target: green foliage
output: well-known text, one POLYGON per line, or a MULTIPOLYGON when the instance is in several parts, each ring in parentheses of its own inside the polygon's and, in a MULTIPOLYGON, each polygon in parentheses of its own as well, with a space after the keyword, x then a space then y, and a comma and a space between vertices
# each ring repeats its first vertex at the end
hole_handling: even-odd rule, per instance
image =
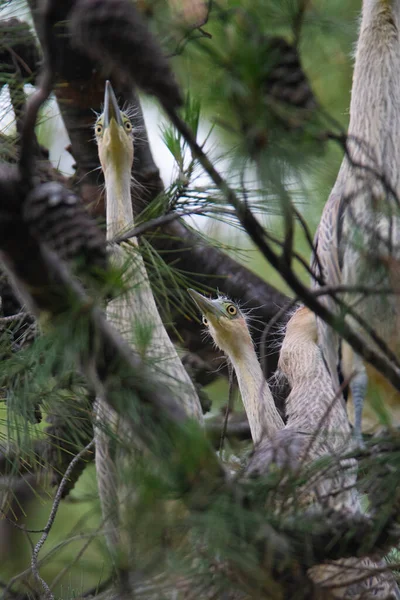
MULTIPOLYGON (((356 33, 354 1, 310 2, 301 17, 300 2, 293 0, 253 0, 214 2, 205 29, 212 37, 187 32, 165 2, 149 2, 153 12, 151 27, 162 37, 166 50, 176 54, 172 60, 187 96, 181 115, 230 181, 237 195, 246 201, 278 242, 283 240, 285 210, 299 209, 313 233, 341 158, 341 149, 324 141, 327 131, 339 132, 346 126, 351 72, 350 49, 356 33), (271 94, 268 82, 281 57, 270 41, 279 35, 298 49, 303 73, 317 102, 313 108, 285 104, 271 94), (207 122, 207 139, 199 139, 203 123, 207 122)), ((271 597, 280 591, 267 559, 278 562, 272 551, 277 538, 282 549, 280 570, 297 568, 297 558, 286 554, 287 540, 280 528, 291 521, 299 538, 307 533, 306 525, 300 519, 299 489, 318 472, 330 467, 328 458, 289 478, 277 468, 258 481, 249 481, 238 498, 226 482, 222 486, 217 463, 209 462, 210 448, 195 423, 184 427, 160 427, 149 433, 151 452, 143 451, 138 442, 119 438, 107 423, 101 427, 126 454, 118 472, 126 488, 136 490, 125 502, 126 530, 133 540, 130 556, 140 579, 155 571, 192 576, 198 581, 208 581, 211 570, 213 587, 221 596, 229 582, 223 567, 227 562, 238 575, 238 587, 256 597, 268 591, 271 597), (292 498, 292 502, 278 504, 282 495, 292 498), (271 556, 264 548, 271 542, 271 556)), ((50 326, 44 323, 44 333, 31 347, 14 354, 10 349, 10 331, 1 331, 0 385, 7 401, 7 410, 0 404, 0 451, 11 442, 19 450, 12 471, 16 472, 21 458, 27 461, 27 474, 37 466, 38 458, 31 453, 34 442, 52 437, 55 452, 62 450, 67 437, 71 453, 82 447, 93 412, 91 393, 84 385, 77 356, 90 359, 92 337, 85 309, 78 305, 50 326), (60 424, 58 432, 47 432, 49 417, 60 424), (43 422, 36 425, 37 405, 43 413, 43 422)), ((72 598, 109 577, 110 557, 106 550, 93 467, 89 467, 61 507, 47 544, 42 576, 54 585, 59 598, 72 598)), ((232 238, 233 227, 240 231, 236 216, 219 191, 204 175, 179 132, 169 124, 162 127, 163 140, 174 159, 177 173, 169 187, 149 204, 136 221, 136 226, 174 211, 187 217, 189 213, 204 216, 223 226, 221 238, 217 240, 201 231, 204 240, 233 254, 263 276, 286 291, 278 275, 240 237, 244 252, 232 238)), ((171 322, 173 313, 198 318, 184 291, 193 284, 192 273, 167 264, 144 238, 135 250, 143 256, 164 322, 171 322)), ((92 296, 98 305, 133 288, 125 276, 135 264, 134 256, 118 269, 109 270, 92 296)), ((132 419, 139 429, 150 428, 150 414, 122 378, 111 382, 127 420, 132 419)), ((387 518, 394 506, 400 468, 397 448, 383 459, 381 486, 391 492, 382 498, 382 520, 387 518)), ((33 508, 28 504, 27 527, 42 528, 48 515, 53 492, 46 481, 35 491, 33 508)), ((138 314, 129 333, 145 356, 154 331, 138 314)), ((227 469, 236 470, 248 451, 248 444, 242 442, 221 453, 227 469)), ((297 219, 294 246, 307 264, 311 247, 297 219)), ((375 457, 363 461, 360 485, 368 488, 378 462, 375 457)), ((15 140, 2 136, 0 157, 8 162, 15 162, 15 140)), ((392 423, 381 399, 374 399, 375 418, 387 427, 392 423)), ((28 552, 21 566, 7 562, 4 579, 29 566, 28 552)), ((38 129, 40 141, 51 138, 51 119, 38 129)), ((226 399, 220 381, 215 396, 218 403, 226 399)), ((298 261, 295 269, 308 282, 309 274, 298 261)), ((147 363, 162 370, 162 363, 153 357, 147 363)), ((196 221, 186 221, 187 227, 197 228, 196 221)), ((20 540, 14 554, 27 544, 20 540)), ((198 597, 206 593, 200 585, 198 597)), ((31 534, 35 543, 40 534, 31 534)))

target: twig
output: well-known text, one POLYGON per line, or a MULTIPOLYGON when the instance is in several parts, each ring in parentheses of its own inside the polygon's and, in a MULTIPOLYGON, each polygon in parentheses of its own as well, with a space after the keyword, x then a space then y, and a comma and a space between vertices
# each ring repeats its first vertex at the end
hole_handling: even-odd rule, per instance
POLYGON ((203 26, 207 24, 212 7, 212 0, 208 0, 207 11, 206 9, 205 16, 200 21, 190 26, 188 30, 183 37, 178 43, 175 50, 167 55, 167 58, 171 58, 180 55, 183 51, 187 44, 195 39, 204 38, 212 39, 212 35, 208 32, 204 31, 203 26), (201 34, 195 37, 190 35, 197 30, 201 34))
POLYGON ((20 525, 10 518, 5 511, 1 508, 0 507, 0 511, 7 522, 8 522, 13 526, 21 531, 25 533, 43 533, 45 529, 29 529, 22 525, 20 525))
POLYGON ((47 523, 39 540, 35 546, 32 554, 31 563, 31 567, 32 573, 36 580, 43 587, 46 597, 50 600, 54 600, 54 596, 51 591, 47 583, 40 577, 38 569, 38 555, 47 538, 55 519, 63 493, 64 488, 75 466, 79 461, 94 445, 94 440, 93 440, 73 458, 65 472, 56 493, 47 523))
MULTIPOLYGON (((306 237, 306 239, 310 247, 312 254, 312 259, 314 259, 318 267, 321 277, 323 277, 323 271, 319 256, 311 234, 309 230, 308 226, 303 216, 295 206, 291 206, 296 216, 299 221, 303 231, 306 237)), ((314 273, 312 278, 317 279, 316 275, 314 273)))
MULTIPOLYGON (((282 208, 283 212, 285 233, 284 240, 282 248, 282 258, 286 263, 289 268, 292 264, 293 254, 294 232, 293 207, 289 197, 287 197, 287 193, 285 189, 282 195, 282 208)), ((251 209, 248 207, 249 211, 251 209)))
POLYGON ((21 149, 19 163, 19 167, 22 180, 28 186, 32 178, 33 166, 33 149, 36 141, 35 132, 35 127, 38 114, 41 107, 50 95, 52 84, 52 75, 48 67, 45 67, 43 73, 39 86, 29 99, 27 103, 25 114, 22 125, 21 138, 21 149))
POLYGON ((6 316, 4 317, 0 317, 0 323, 4 323, 13 322, 21 320, 26 317, 30 314, 24 311, 20 311, 20 312, 13 315, 6 316))
POLYGON ((303 25, 304 19, 304 14, 306 10, 310 0, 301 0, 297 11, 293 19, 293 25, 292 25, 294 37, 294 44, 297 49, 300 41, 301 30, 303 25))
POLYGON ((382 295, 386 294, 389 295, 400 295, 400 289, 396 290, 392 288, 377 288, 370 286, 357 285, 345 284, 340 284, 336 286, 326 286, 314 289, 313 294, 317 297, 325 295, 348 294, 382 295))
POLYGON ((118 236, 108 242, 110 244, 116 243, 119 244, 130 239, 141 235, 151 229, 165 225, 185 216, 200 215, 205 215, 206 213, 219 212, 221 210, 211 207, 207 209, 203 208, 186 211, 179 213, 173 212, 157 217, 138 225, 137 226, 118 236))

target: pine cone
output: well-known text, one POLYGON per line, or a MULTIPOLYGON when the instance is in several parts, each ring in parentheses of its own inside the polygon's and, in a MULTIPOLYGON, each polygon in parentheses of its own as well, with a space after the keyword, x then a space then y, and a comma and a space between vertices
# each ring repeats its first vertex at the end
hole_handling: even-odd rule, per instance
POLYGON ((162 104, 171 107, 178 107, 182 105, 182 97, 173 73, 158 43, 149 30, 143 18, 130 0, 79 0, 71 14, 69 29, 72 40, 93 59, 98 61, 103 65, 109 61, 113 67, 130 75, 136 84, 145 91, 158 97, 162 104))
POLYGON ((47 244, 49 248, 58 254, 60 258, 68 262, 82 260, 78 267, 79 271, 87 269, 91 269, 104 271, 107 267, 106 240, 94 221, 86 211, 80 198, 60 184, 55 182, 48 182, 36 186, 27 197, 23 209, 23 218, 28 225, 32 234, 42 243, 47 244))
POLYGON ((269 72, 265 80, 265 88, 266 94, 270 96, 275 100, 285 103, 299 109, 312 110, 317 107, 317 103, 307 78, 302 69, 299 55, 296 48, 280 37, 275 37, 264 40, 264 48, 263 52, 266 62, 269 66, 269 72))

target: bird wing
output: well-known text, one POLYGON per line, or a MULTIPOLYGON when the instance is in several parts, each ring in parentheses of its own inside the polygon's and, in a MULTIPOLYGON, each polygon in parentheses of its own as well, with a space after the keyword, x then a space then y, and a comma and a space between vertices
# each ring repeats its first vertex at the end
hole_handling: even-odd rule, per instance
MULTIPOLYGON (((335 186, 326 202, 314 240, 314 254, 311 265, 314 273, 322 279, 325 285, 332 287, 340 286, 341 280, 340 253, 339 243, 341 224, 342 197, 341 186, 335 186)), ((333 329, 322 320, 317 317, 318 339, 320 348, 336 389, 339 387, 338 367, 339 359, 339 336, 333 329)), ((338 311, 337 305, 329 294, 320 297, 319 301, 329 310, 334 313, 338 311)), ((317 289, 322 286, 315 280, 312 285, 317 289)))

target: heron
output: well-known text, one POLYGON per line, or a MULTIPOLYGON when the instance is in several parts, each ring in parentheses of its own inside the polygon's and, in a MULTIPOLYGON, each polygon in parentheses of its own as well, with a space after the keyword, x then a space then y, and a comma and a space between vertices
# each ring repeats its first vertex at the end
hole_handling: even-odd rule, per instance
MULTIPOLYGON (((338 456, 352 445, 353 440, 343 397, 335 392, 332 381, 317 341, 317 322, 314 314, 304 306, 297 309, 288 322, 280 352, 279 367, 291 384, 291 391, 286 401, 286 425, 282 420, 274 404, 273 398, 258 361, 245 316, 237 303, 224 296, 210 299, 190 288, 188 292, 203 316, 203 322, 216 345, 228 356, 234 367, 256 450, 246 469, 247 476, 267 472, 272 463, 295 469, 301 464, 305 465, 323 456, 338 456)), ((385 572, 384 564, 378 565, 368 558, 351 558, 312 567, 309 573, 310 578, 322 589, 333 592, 332 598, 345 598, 354 597, 392 599, 399 598, 397 587, 390 573, 385 572), (371 577, 371 571, 379 567, 379 574, 371 577)), ((304 490, 299 490, 298 500, 303 504, 325 503, 330 510, 343 508, 356 512, 361 511, 360 496, 355 488, 357 462, 353 459, 342 460, 333 460, 331 469, 324 468, 320 476, 305 484, 304 490)))
MULTIPOLYGON (((200 402, 194 386, 182 364, 175 348, 167 333, 157 308, 144 262, 138 248, 137 238, 131 238, 128 243, 112 246, 112 255, 115 265, 123 268, 124 281, 129 287, 128 291, 108 303, 107 317, 127 340, 134 351, 138 352, 145 360, 149 360, 158 382, 167 386, 189 415, 202 424, 203 420, 200 402)), ((94 123, 99 159, 105 179, 107 238, 110 242, 127 227, 133 227, 133 213, 131 197, 131 171, 134 154, 134 133, 132 123, 127 114, 121 110, 111 84, 108 80, 105 85, 104 110, 94 123)), ((114 445, 105 426, 112 430, 112 436, 119 435, 126 440, 130 440, 130 434, 124 423, 108 405, 105 398, 97 398, 96 465, 100 499, 106 524, 107 539, 110 549, 115 553, 120 541, 119 531, 121 524, 119 501, 122 495, 117 493, 121 487, 118 477, 118 457, 112 449, 114 445)), ((132 497, 132 491, 125 494, 132 497)))
MULTIPOLYGON (((258 444, 265 440, 269 442, 278 437, 283 430, 303 433, 313 433, 318 429, 321 437, 326 431, 339 437, 341 446, 349 441, 351 431, 342 396, 336 399, 331 379, 327 370, 317 343, 317 326, 314 314, 305 307, 298 309, 288 322, 280 352, 279 367, 288 380, 291 390, 285 404, 287 423, 283 421, 275 405, 273 397, 258 360, 246 317, 237 303, 224 296, 212 300, 192 289, 188 289, 188 292, 202 314, 202 320, 217 347, 227 355, 235 370, 241 395, 251 431, 253 443, 258 444), (336 402, 334 410, 329 411, 330 402, 336 402), (312 411, 307 405, 308 399, 312 399, 312 411)), ((314 449, 311 453, 311 459, 316 457, 314 449)), ((333 449, 337 450, 339 441, 333 449)))
MULTIPOLYGON (((376 290, 393 287, 398 278, 397 262, 400 257, 400 231, 397 205, 400 192, 399 164, 400 156, 400 0, 363 0, 362 15, 354 69, 347 148, 337 179, 323 211, 315 239, 314 269, 324 284, 334 288, 342 284, 346 286, 367 286, 376 290)), ((336 389, 339 388, 338 365, 350 383, 355 415, 354 428, 355 438, 361 440, 363 406, 368 380, 366 369, 362 359, 341 342, 339 335, 319 319, 318 324, 318 339, 336 389)), ((343 298, 344 302, 373 327, 391 351, 400 358, 399 322, 400 308, 396 296, 375 295, 346 294, 343 298)), ((367 344, 380 351, 374 341, 353 318, 347 317, 350 323, 364 335, 367 344)), ((333 298, 326 296, 320 300, 334 312, 339 310, 333 298)))
POLYGON ((227 297, 221 296, 213 300, 207 298, 193 289, 188 289, 188 292, 200 311, 203 315, 203 323, 207 328, 216 345, 228 356, 235 370, 241 395, 248 419, 252 438, 254 444, 259 443, 265 433, 270 436, 283 427, 284 423, 275 405, 272 394, 260 366, 248 328, 246 317, 237 304, 231 301, 227 297))
MULTIPOLYGON (((323 456, 339 457, 354 445, 343 396, 335 390, 333 382, 318 343, 317 319, 311 310, 305 307, 300 307, 293 314, 287 324, 280 352, 278 366, 287 378, 292 389, 286 401, 287 424, 282 433, 291 431, 295 441, 299 435, 304 437, 299 454, 295 457, 305 465, 323 456)), ((352 558, 334 561, 329 565, 318 565, 309 571, 310 578, 322 588, 333 592, 334 598, 346 598, 350 597, 398 599, 400 595, 397 585, 391 573, 386 571, 384 560, 378 564, 369 558, 352 558), (379 571, 376 575, 370 575, 373 570, 379 571)), ((332 460, 332 466, 313 481, 311 485, 311 501, 326 503, 329 507, 337 510, 342 508, 357 513, 362 512, 362 507, 360 495, 355 487, 357 474, 357 462, 353 459, 342 460, 332 460)), ((306 499, 310 500, 308 482, 305 487, 306 499)))

